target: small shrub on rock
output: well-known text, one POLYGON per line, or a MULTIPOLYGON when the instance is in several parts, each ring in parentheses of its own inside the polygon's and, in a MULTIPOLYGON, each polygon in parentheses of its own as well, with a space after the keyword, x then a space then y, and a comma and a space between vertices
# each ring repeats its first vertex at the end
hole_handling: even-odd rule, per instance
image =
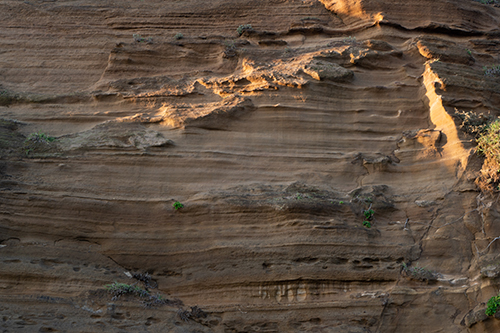
POLYGON ((160 307, 166 305, 175 305, 179 302, 175 302, 168 299, 162 296, 162 295, 158 293, 155 295, 149 295, 147 299, 142 302, 142 303, 145 308, 149 308, 160 307))
POLYGON ((364 211, 363 213, 366 220, 368 220, 368 221, 373 219, 373 216, 375 212, 374 210, 370 208, 370 209, 364 211))
POLYGON ((482 4, 486 4, 499 5, 500 3, 498 0, 473 0, 476 2, 480 2, 482 4))
POLYGON ((420 281, 425 282, 430 282, 437 281, 437 274, 434 273, 427 269, 423 267, 419 267, 418 264, 414 267, 410 267, 404 263, 401 265, 403 266, 402 273, 404 275, 411 279, 420 281))
POLYGON ((251 25, 249 24, 244 24, 246 25, 241 25, 237 28, 237 32, 240 37, 244 32, 251 32, 255 31, 251 25))
POLYGON ((36 132, 29 135, 26 141, 32 142, 35 143, 49 143, 54 141, 56 139, 55 138, 46 134, 42 132, 36 132))
POLYGON ((232 41, 226 41, 224 42, 225 48, 223 57, 226 58, 231 58, 236 56, 237 54, 237 48, 234 42, 232 41))
POLYGON ((494 316, 500 306, 500 295, 498 295, 490 298, 487 303, 487 308, 485 312, 487 316, 494 316))
POLYGON ((489 125, 482 133, 477 140, 477 152, 485 157, 485 160, 482 167, 480 176, 476 180, 476 182, 481 189, 486 192, 499 192, 500 176, 499 172, 500 168, 500 120, 496 120, 489 125))
POLYGON ((147 44, 152 44, 153 42, 153 38, 151 37, 145 38, 138 34, 133 34, 133 37, 136 42, 140 43, 145 42, 147 44))
POLYGON ((113 300, 117 300, 120 296, 125 295, 132 295, 136 296, 145 297, 149 295, 149 292, 140 288, 139 286, 134 285, 130 285, 123 283, 114 282, 113 284, 106 285, 105 287, 108 292, 109 293, 113 295, 112 301, 113 300))
POLYGON ((56 138, 48 135, 42 132, 36 132, 30 134, 27 138, 24 143, 24 151, 27 156, 34 152, 42 152, 46 151, 50 149, 50 144, 56 140, 56 138))
POLYGON ((145 288, 148 289, 156 289, 158 286, 156 282, 157 281, 154 281, 149 273, 134 273, 132 276, 133 278, 138 280, 139 281, 143 282, 145 288))
POLYGON ((490 123, 494 120, 493 116, 489 114, 477 113, 470 111, 462 111, 456 110, 454 116, 454 117, 458 118, 461 123, 459 127, 462 131, 478 139, 488 127, 490 123))
POLYGON ((178 210, 184 207, 185 206, 181 203, 177 201, 173 204, 174 209, 177 210, 178 210))
POLYGON ((367 228, 371 228, 372 226, 371 220, 372 221, 373 221, 375 212, 372 208, 371 210, 371 204, 370 207, 367 209, 363 211, 364 219, 363 226, 367 228))
POLYGON ((491 67, 485 66, 483 67, 484 75, 487 76, 493 77, 498 76, 500 76, 500 65, 495 65, 493 66, 489 66, 491 67))
POLYGON ((191 307, 191 311, 185 310, 181 308, 179 309, 177 313, 181 320, 188 322, 190 319, 195 318, 205 318, 207 317, 207 313, 205 312, 197 306, 193 306, 195 307, 191 307))

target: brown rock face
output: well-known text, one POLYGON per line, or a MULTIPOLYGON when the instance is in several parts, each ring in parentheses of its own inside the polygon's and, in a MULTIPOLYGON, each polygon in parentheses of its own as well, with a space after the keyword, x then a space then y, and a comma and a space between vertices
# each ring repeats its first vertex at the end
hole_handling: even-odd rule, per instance
POLYGON ((498 197, 479 191, 475 184, 483 162, 476 153, 474 138, 461 127, 464 113, 493 118, 500 114, 500 82, 496 73, 482 70, 499 64, 499 9, 494 1, 405 1, 221 0, 25 1, 3 0, 0 5, 0 330, 4 332, 489 332, 500 331, 500 319, 485 314, 486 302, 500 290, 500 218, 498 197))

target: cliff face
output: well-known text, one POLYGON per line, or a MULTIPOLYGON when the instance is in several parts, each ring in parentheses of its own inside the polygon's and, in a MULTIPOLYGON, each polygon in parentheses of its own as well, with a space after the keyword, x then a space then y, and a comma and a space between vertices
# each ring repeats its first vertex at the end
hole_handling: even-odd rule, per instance
POLYGON ((0 327, 3 332, 491 332, 500 329, 500 320, 484 315, 487 300, 498 293, 500 226, 497 198, 480 193, 475 184, 483 161, 474 152, 474 139, 460 129, 460 111, 500 115, 500 82, 496 76, 486 76, 482 67, 498 65, 500 10, 496 5, 464 0, 386 1, 243 0, 185 1, 136 0, 110 1, 3 1, 0 5, 0 255, 0 327), (149 290, 149 295, 108 293, 104 288, 115 281, 149 290), (180 202, 185 207, 175 210, 173 203, 180 202))

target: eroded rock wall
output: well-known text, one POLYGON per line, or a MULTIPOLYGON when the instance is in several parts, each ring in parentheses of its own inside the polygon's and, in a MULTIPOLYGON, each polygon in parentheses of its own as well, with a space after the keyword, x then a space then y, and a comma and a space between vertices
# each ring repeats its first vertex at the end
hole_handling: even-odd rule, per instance
POLYGON ((473 1, 209 1, 58 1, 5 1, 1 2, 0 113, 0 296, 1 328, 7 332, 420 332, 481 332, 499 329, 498 319, 484 315, 487 300, 498 293, 498 204, 495 198, 479 192, 474 182, 483 163, 474 151, 474 139, 462 131, 455 111, 498 114, 498 77, 485 75, 483 67, 498 64, 498 7, 473 1), (145 288, 133 274, 149 274, 155 285, 147 287, 152 298, 128 295, 113 298, 104 288, 115 281, 145 288), (173 203, 180 202, 185 207, 175 210, 173 203))

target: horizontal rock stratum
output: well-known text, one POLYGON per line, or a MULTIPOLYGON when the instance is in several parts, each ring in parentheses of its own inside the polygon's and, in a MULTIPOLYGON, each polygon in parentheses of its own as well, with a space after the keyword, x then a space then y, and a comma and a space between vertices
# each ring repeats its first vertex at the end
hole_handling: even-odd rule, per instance
POLYGON ((499 332, 500 320, 485 314, 486 303, 500 288, 500 220, 498 192, 482 192, 476 184, 484 160, 476 153, 474 137, 464 129, 463 120, 494 118, 500 114, 500 81, 494 70, 500 63, 500 8, 496 1, 450 0, 338 0, 255 0, 171 1, 5 0, 0 3, 0 326, 1 332, 499 332))

